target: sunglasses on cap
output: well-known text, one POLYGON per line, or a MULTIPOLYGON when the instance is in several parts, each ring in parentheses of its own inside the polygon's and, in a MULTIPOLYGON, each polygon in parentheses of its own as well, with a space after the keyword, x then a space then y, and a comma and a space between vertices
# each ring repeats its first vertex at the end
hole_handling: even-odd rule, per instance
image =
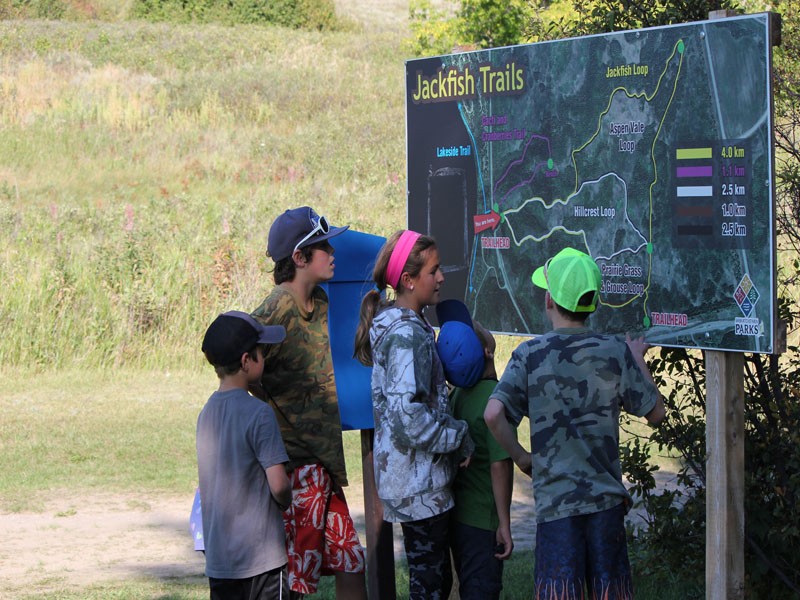
POLYGON ((303 244, 318 234, 326 234, 331 230, 327 219, 323 216, 319 216, 315 214, 311 214, 309 218, 312 225, 312 230, 297 243, 294 248, 292 253, 301 248, 303 244))

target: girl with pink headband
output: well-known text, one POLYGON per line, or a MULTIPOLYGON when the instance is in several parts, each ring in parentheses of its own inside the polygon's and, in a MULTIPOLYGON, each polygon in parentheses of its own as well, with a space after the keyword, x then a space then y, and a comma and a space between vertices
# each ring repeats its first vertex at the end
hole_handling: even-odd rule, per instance
POLYGON ((440 268, 438 251, 433 238, 405 229, 391 236, 378 254, 372 276, 379 290, 372 290, 363 299, 355 343, 355 355, 364 365, 373 366, 371 384, 375 424, 374 467, 377 491, 384 511, 384 520, 401 523, 409 570, 409 600, 447 600, 453 580, 448 541, 450 512, 454 505, 451 487, 457 468, 468 466, 474 449, 466 421, 453 419, 450 409, 444 373, 436 350, 433 330, 422 313, 426 306, 438 303, 444 277, 440 268), (394 290, 394 300, 383 297, 389 286, 394 290))

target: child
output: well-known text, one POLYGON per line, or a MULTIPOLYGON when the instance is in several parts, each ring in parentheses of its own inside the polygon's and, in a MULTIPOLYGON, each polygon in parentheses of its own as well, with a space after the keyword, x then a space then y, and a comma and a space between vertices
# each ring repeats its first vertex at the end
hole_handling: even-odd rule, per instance
POLYGON ((275 219, 269 231, 267 254, 275 261, 274 275, 275 287, 252 315, 263 324, 283 325, 287 332, 287 342, 269 350, 260 389, 254 392, 269 402, 277 414, 287 451, 293 492, 291 505, 284 515, 289 566, 289 581, 293 596, 316 593, 320 575, 335 575, 337 599, 358 600, 366 597, 365 552, 359 541, 342 488, 348 485, 342 441, 341 427, 328 331, 328 298, 319 284, 332 279, 334 271, 334 251, 328 240, 346 231, 347 227, 332 227, 309 206, 287 210, 275 219))
POLYGON ((395 290, 395 301, 386 304, 375 289, 363 298, 354 354, 363 364, 373 366, 371 384, 375 424, 374 465, 377 491, 383 507, 385 521, 401 523, 409 569, 410 600, 447 600, 452 583, 452 577, 448 539, 450 511, 453 507, 452 483, 457 463, 466 468, 474 448, 466 422, 454 419, 450 414, 445 380, 435 347, 433 330, 422 314, 424 306, 437 303, 444 278, 439 266, 439 253, 432 238, 407 230, 392 234, 378 254, 372 277, 380 291, 390 286, 395 290))
POLYGON ((244 312, 232 311, 219 315, 209 327, 203 340, 202 349, 207 359, 215 368, 220 380, 219 390, 212 394, 198 417, 196 442, 205 550, 206 568, 212 599, 278 598, 288 594, 286 571, 287 558, 285 548, 282 512, 291 499, 291 489, 284 465, 288 460, 272 408, 247 393, 248 385, 260 379, 264 366, 264 344, 277 344, 285 338, 284 327, 263 327, 244 312))
POLYGON ((643 358, 648 346, 642 341, 593 333, 584 323, 598 305, 601 275, 592 257, 567 247, 534 272, 532 282, 545 290, 545 311, 555 330, 518 346, 484 412, 488 427, 522 470, 532 475, 537 518, 534 583, 536 598, 584 598, 586 586, 590 598, 632 598, 633 593, 623 517, 632 502, 623 482, 619 457, 619 409, 644 417, 654 426, 665 416, 664 405, 643 358), (518 443, 509 420, 517 425, 523 416, 530 418, 531 453, 527 453, 518 443))
POLYGON ((490 332, 472 319, 466 306, 459 300, 444 300, 436 306, 440 329, 436 345, 447 378, 455 387, 450 396, 454 417, 468 422, 470 435, 475 443, 475 452, 469 469, 459 470, 453 486, 455 505, 451 527, 451 546, 459 582, 460 600, 499 600, 502 587, 503 561, 510 557, 513 547, 510 529, 510 511, 513 476, 513 465, 508 454, 497 442, 488 429, 483 416, 489 397, 498 382, 494 363, 495 341, 490 332))

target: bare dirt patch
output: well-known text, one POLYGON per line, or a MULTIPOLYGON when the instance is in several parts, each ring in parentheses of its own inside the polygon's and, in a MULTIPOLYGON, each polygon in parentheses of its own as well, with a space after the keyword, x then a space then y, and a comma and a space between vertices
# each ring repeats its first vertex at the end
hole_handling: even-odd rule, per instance
MULTIPOLYGON (((104 582, 143 578, 152 579, 195 579, 204 583, 204 556, 193 549, 193 542, 189 529, 189 518, 194 492, 183 495, 138 495, 131 493, 89 493, 56 492, 42 501, 40 511, 0 513, 0 530, 3 534, 3 543, 0 547, 0 597, 7 598, 35 589, 43 593, 56 590, 77 589, 104 582)), ((531 549, 535 538, 535 518, 529 480, 517 472, 512 509, 512 531, 516 549, 531 549)), ((345 490, 362 542, 366 540, 364 530, 363 490, 360 485, 353 485, 345 490)), ((403 557, 401 536, 395 528, 395 555, 399 560, 403 557)), ((663 473, 663 479, 667 480, 675 474, 663 473)), ((628 518, 637 519, 635 511, 628 518)))
POLYGON ((0 547, 0 597, 11 597, 26 590, 79 589, 98 582, 144 577, 157 578, 187 578, 203 576, 204 559, 202 554, 194 551, 188 523, 193 496, 147 496, 109 493, 74 496, 62 495, 45 500, 42 512, 0 513, 0 529, 3 533, 3 543, 0 547))
MULTIPOLYGON (((204 581, 204 556, 193 549, 193 541, 189 529, 189 517, 194 495, 138 495, 130 493, 82 493, 63 492, 54 494, 38 503, 42 510, 0 513, 0 529, 3 533, 3 543, 0 547, 0 598, 13 597, 34 588, 43 593, 56 590, 81 589, 93 584, 139 578, 162 579, 196 579, 204 581)), ((346 493, 361 540, 365 542, 363 491, 359 484, 348 487, 346 493)), ((524 519, 531 507, 515 492, 514 515, 515 521, 524 519)), ((517 548, 531 547, 527 527, 522 522, 514 534, 517 548)), ((395 533, 395 553, 399 560, 403 555, 401 536, 398 529, 395 533)), ((517 481, 518 492, 524 490, 517 481)))

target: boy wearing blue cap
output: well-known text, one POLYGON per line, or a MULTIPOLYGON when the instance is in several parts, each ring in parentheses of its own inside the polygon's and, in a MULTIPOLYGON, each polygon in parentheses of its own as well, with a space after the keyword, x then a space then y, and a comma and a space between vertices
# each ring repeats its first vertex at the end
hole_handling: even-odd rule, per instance
POLYGON ((585 326, 586 319, 598 307, 601 273, 591 256, 567 247, 535 271, 531 281, 545 290, 545 311, 555 330, 521 344, 514 352, 484 412, 487 425, 521 470, 532 475, 537 519, 534 582, 534 598, 601 598, 610 600, 634 597, 623 518, 632 501, 623 483, 619 455, 619 410, 643 417, 653 426, 665 417, 663 402, 643 358, 648 346, 644 341, 594 333, 585 326), (530 421, 531 453, 527 452, 518 442, 513 429, 526 416, 530 421))
POLYGON ((459 595, 462 600, 498 600, 502 589, 503 561, 510 557, 513 547, 510 529, 510 510, 513 476, 513 464, 508 454, 498 443, 488 429, 483 417, 487 402, 497 383, 497 376, 494 363, 495 341, 490 332, 472 319, 466 306, 458 300, 445 300, 436 305, 440 330, 437 342, 437 350, 448 381, 455 386, 451 394, 454 418, 466 421, 476 448, 470 467, 458 471, 453 487, 455 505, 451 530, 451 547, 459 583, 459 595))
POLYGON ((266 344, 279 344, 285 337, 284 327, 263 327, 245 312, 231 311, 218 316, 209 327, 204 337, 202 349, 207 359, 214 367, 220 380, 219 389, 211 395, 198 417, 196 444, 205 549, 206 570, 212 599, 270 599, 288 596, 287 561, 282 513, 291 500, 291 489, 285 466, 288 460, 273 409, 248 393, 248 386, 260 379, 264 366, 264 348, 266 344))

